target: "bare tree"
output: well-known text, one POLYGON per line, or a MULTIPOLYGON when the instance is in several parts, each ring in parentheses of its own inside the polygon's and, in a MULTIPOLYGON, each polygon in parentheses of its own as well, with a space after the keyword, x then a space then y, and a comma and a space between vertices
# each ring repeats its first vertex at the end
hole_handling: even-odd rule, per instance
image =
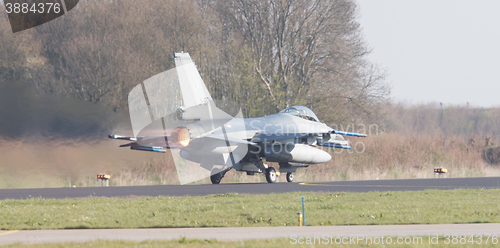
POLYGON ((219 99, 239 101, 245 103, 244 112, 248 117, 274 113, 279 110, 294 105, 306 105, 313 108, 324 121, 339 122, 349 119, 354 115, 357 119, 376 118, 380 112, 380 106, 388 101, 389 88, 385 82, 383 72, 366 60, 367 49, 361 35, 355 2, 347 0, 230 0, 226 1, 204 0, 143 0, 139 6, 132 0, 108 1, 84 0, 69 14, 36 28, 25 36, 41 45, 35 46, 42 58, 37 70, 32 70, 33 80, 40 92, 71 96, 93 102, 103 102, 118 109, 126 107, 127 94, 131 87, 156 74, 173 67, 172 53, 182 51, 189 52, 196 63, 213 97, 219 99))
POLYGON ((356 5, 353 1, 341 0, 313 1, 297 0, 270 0, 266 1, 248 0, 233 0, 222 2, 219 7, 224 22, 231 27, 236 35, 240 35, 252 54, 254 70, 265 87, 277 110, 296 104, 301 104, 315 106, 313 102, 327 103, 326 98, 338 97, 350 102, 366 113, 370 112, 375 108, 368 108, 365 104, 374 104, 386 101, 389 93, 388 88, 384 83, 384 74, 379 72, 365 60, 365 55, 369 53, 361 37, 359 24, 356 19, 356 5), (323 94, 329 91, 329 95, 323 94))

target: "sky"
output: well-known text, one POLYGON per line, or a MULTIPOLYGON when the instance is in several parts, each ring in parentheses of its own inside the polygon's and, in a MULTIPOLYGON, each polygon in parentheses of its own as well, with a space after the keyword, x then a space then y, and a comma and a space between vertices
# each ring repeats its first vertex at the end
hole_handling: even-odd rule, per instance
POLYGON ((483 107, 500 106, 500 1, 495 0, 357 0, 359 7, 359 19, 365 39, 372 51, 368 58, 388 71, 387 81, 392 85, 392 96, 395 101, 415 104, 431 102, 441 102, 445 104, 464 105, 469 101, 472 106, 483 107))

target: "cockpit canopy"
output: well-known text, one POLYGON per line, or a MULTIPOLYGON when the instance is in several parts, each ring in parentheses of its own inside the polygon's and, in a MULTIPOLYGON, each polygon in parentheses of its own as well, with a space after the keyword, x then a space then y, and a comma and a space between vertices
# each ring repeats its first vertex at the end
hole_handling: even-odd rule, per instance
POLYGON ((284 113, 293 115, 309 120, 319 122, 319 120, 312 110, 309 109, 309 108, 302 106, 295 106, 284 109, 278 113, 284 113))

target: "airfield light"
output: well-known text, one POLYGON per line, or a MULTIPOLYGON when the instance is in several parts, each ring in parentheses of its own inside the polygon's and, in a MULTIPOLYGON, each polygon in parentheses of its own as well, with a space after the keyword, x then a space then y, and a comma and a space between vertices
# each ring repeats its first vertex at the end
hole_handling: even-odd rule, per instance
POLYGON ((442 173, 446 179, 446 177, 447 169, 443 168, 434 168, 434 175, 435 179, 437 175, 438 179, 442 173))
POLYGON ((97 176, 97 180, 101 180, 101 182, 107 181, 106 182, 106 187, 109 187, 109 183, 110 175, 102 174, 98 174, 97 176))

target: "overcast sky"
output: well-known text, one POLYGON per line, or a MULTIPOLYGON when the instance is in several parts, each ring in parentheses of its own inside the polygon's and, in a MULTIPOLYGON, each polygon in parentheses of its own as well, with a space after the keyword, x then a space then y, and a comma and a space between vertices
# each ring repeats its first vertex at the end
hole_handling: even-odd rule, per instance
POLYGON ((468 101, 475 106, 500 106, 500 0, 358 0, 360 11, 360 21, 366 41, 373 50, 370 60, 386 68, 389 74, 388 80, 393 86, 392 95, 395 100, 411 103, 439 102, 465 105, 468 101))

